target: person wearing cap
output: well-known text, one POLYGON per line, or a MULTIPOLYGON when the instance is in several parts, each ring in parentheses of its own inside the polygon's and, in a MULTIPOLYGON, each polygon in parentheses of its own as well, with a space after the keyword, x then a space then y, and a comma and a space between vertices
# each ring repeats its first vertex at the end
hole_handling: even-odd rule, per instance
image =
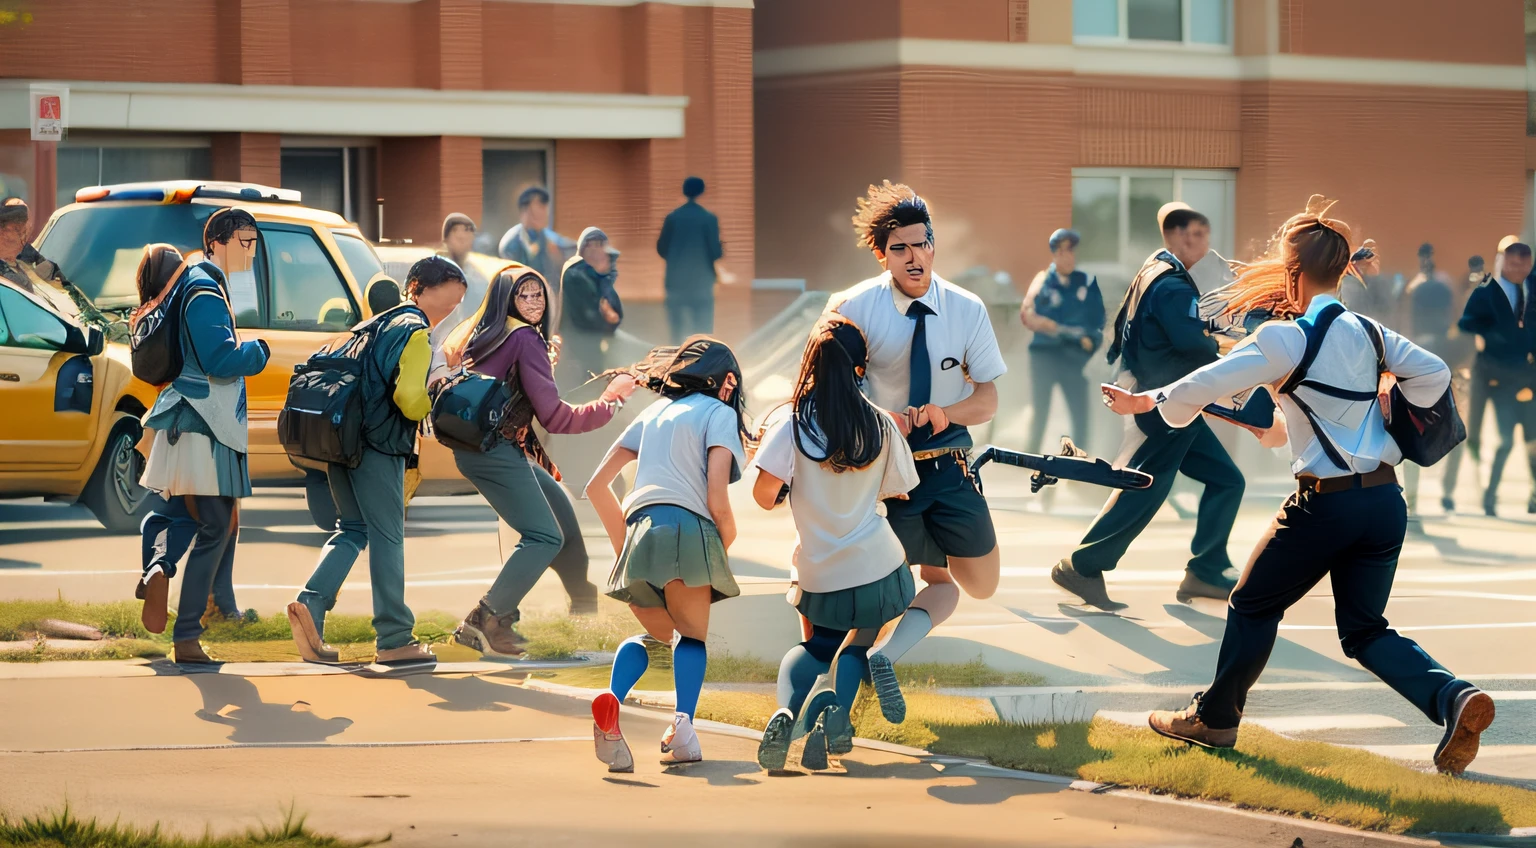
POLYGON ((1102 344, 1105 311, 1097 279, 1076 268, 1075 251, 1082 237, 1073 229, 1057 229, 1047 241, 1054 262, 1032 280, 1020 311, 1021 322, 1035 334, 1029 346, 1032 393, 1031 423, 1024 449, 1055 453, 1042 444, 1053 388, 1060 386, 1071 420, 1071 438, 1081 446, 1090 431, 1087 416, 1089 386, 1083 371, 1094 351, 1102 344))
POLYGON ((445 320, 464 297, 465 285, 459 266, 442 256, 429 256, 414 263, 406 275, 405 302, 369 318, 360 326, 371 325, 372 336, 363 355, 368 361, 361 373, 363 408, 361 461, 355 468, 333 463, 326 471, 338 518, 335 529, 324 547, 314 572, 287 611, 293 637, 302 657, 309 662, 337 663, 339 653, 324 641, 325 620, 360 553, 367 550, 376 637, 376 662, 387 666, 436 662, 433 652, 414 638, 414 615, 405 602, 404 556, 405 480, 408 459, 415 453, 417 425, 432 409, 426 385, 431 357, 430 328, 445 320))
POLYGON ((718 217, 697 202, 706 189, 703 178, 691 176, 684 181, 683 192, 687 201, 666 216, 656 246, 657 252, 665 261, 665 299, 671 340, 675 345, 694 335, 712 333, 714 327, 716 264, 723 256, 718 217))
MULTIPOLYGON (((1459 336, 1455 325, 1460 314, 1456 309, 1454 289, 1449 276, 1435 267, 1433 245, 1425 243, 1418 249, 1421 271, 1407 284, 1396 324, 1412 341, 1448 363, 1454 360, 1453 337, 1459 336)), ((1410 518, 1415 520, 1419 517, 1418 498, 1420 468, 1416 463, 1407 463, 1404 472, 1404 495, 1410 518)), ((1442 481, 1442 507, 1448 512, 1454 511, 1454 477, 1447 475, 1442 481)), ((1448 461, 1455 462, 1457 458, 1452 456, 1448 461)))
MULTIPOLYGON (((1517 425, 1522 429, 1532 473, 1533 487, 1536 487, 1536 356, 1536 307, 1531 303, 1536 292, 1532 279, 1532 249, 1516 240, 1503 247, 1497 273, 1472 291, 1457 325, 1462 332, 1479 336, 1479 348, 1472 367, 1473 403, 1475 408, 1484 396, 1492 403, 1500 441, 1493 457, 1483 501, 1485 515, 1497 515, 1497 492, 1505 465, 1514 446, 1514 432, 1517 425)), ((1469 428, 1469 449, 1477 456, 1480 433, 1469 428)), ((1536 489, 1527 502, 1527 511, 1536 515, 1536 489)), ((1478 409, 1477 422, 1481 426, 1481 413, 1478 409)))
POLYGON ((12 196, 0 202, 0 278, 12 283, 23 290, 43 298, 60 313, 101 329, 110 341, 128 342, 127 327, 120 322, 113 322, 97 309, 87 296, 65 278, 57 264, 43 257, 28 241, 30 219, 28 206, 22 198, 12 196))
POLYGON ((454 212, 445 217, 442 228, 443 248, 437 253, 451 260, 460 268, 467 288, 465 296, 451 315, 432 329, 431 340, 434 349, 440 349, 446 340, 447 333, 472 314, 485 294, 489 281, 470 259, 477 231, 475 221, 464 213, 454 212))
MULTIPOLYGON (((534 269, 544 278, 551 289, 552 299, 549 304, 551 341, 560 328, 560 278, 562 267, 575 249, 575 244, 555 231, 550 225, 550 210, 551 196, 546 188, 534 186, 521 191, 517 201, 520 222, 504 234, 498 246, 499 256, 534 269)), ((465 297, 466 304, 478 305, 481 300, 465 297)))
POLYGON ((612 248, 606 234, 598 227, 587 227, 578 238, 577 255, 567 262, 562 272, 562 311, 566 321, 561 361, 557 369, 561 390, 567 390, 585 382, 593 373, 602 371, 609 342, 622 321, 623 307, 615 287, 619 251, 612 248))
MULTIPOLYGON (((1192 555, 1175 597, 1183 603, 1196 596, 1226 600, 1237 581, 1226 574, 1232 565, 1226 549, 1245 486, 1244 477, 1210 427, 1199 417, 1183 428, 1172 428, 1154 414, 1130 416, 1119 462, 1154 476, 1149 489, 1115 491, 1077 548, 1051 570, 1052 581, 1090 605, 1109 611, 1126 608, 1108 597, 1103 573, 1113 569, 1163 504, 1178 473, 1205 484, 1191 547, 1192 555)), ((1198 309, 1200 294, 1187 269, 1209 253, 1210 224, 1207 217, 1183 204, 1170 204, 1159 211, 1159 223, 1165 247, 1150 256, 1131 284, 1116 317, 1106 359, 1122 369, 1117 382, 1123 389, 1171 384, 1218 358, 1218 343, 1198 309)))

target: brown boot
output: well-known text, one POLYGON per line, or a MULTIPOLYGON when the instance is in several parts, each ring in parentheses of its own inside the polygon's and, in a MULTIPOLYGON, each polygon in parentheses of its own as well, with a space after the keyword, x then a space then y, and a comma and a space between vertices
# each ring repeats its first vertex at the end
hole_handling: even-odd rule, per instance
POLYGON ((526 640, 513 629, 520 616, 517 610, 497 616, 483 599, 454 632, 454 640, 460 644, 481 652, 484 656, 521 657, 526 651, 526 640))
POLYGON ((1163 736, 1209 748, 1231 748, 1235 746, 1239 728, 1217 729, 1208 727, 1198 714, 1200 701, 1197 694, 1195 701, 1186 709, 1178 711, 1153 711, 1148 720, 1149 726, 1157 733, 1163 736))
POLYGON ((1434 755, 1434 762, 1438 771, 1458 775, 1464 772, 1477 755, 1480 744, 1480 734, 1490 726, 1495 716, 1494 700, 1486 693, 1474 687, 1469 687, 1458 695, 1452 706, 1451 714, 1445 723, 1445 733, 1434 755))
POLYGON ((417 642, 413 642, 401 647, 377 651, 375 662, 381 665, 390 666, 400 666, 426 664, 435 664, 438 660, 430 648, 417 642))
POLYGON ((1102 574, 1091 577, 1083 575, 1076 570, 1070 559, 1064 559, 1051 570, 1051 580, 1065 590, 1081 598, 1084 603, 1106 611, 1116 611, 1126 609, 1129 605, 1110 600, 1102 574))
POLYGON ((1198 577, 1192 572, 1186 570, 1184 577, 1176 592, 1176 600, 1181 603, 1188 603, 1194 598, 1207 598, 1223 601, 1227 601, 1235 584, 1231 585, 1218 585, 1207 582, 1198 577))
POLYGON ((141 622, 147 631, 153 634, 160 634, 165 631, 168 619, 168 595, 169 579, 162 570, 155 568, 147 582, 141 579, 136 590, 136 596, 144 601, 141 613, 141 622))
POLYGON ((207 654, 197 639, 176 641, 173 645, 173 661, 178 664, 212 664, 217 662, 207 654))

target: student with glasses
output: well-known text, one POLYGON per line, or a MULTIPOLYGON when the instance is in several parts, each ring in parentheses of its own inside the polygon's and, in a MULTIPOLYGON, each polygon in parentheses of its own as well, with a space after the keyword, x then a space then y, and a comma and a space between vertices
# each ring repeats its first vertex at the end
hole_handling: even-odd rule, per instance
POLYGON ((519 533, 521 539, 488 592, 454 633, 456 641, 490 656, 519 656, 525 651, 525 640, 514 628, 520 617, 519 605, 547 568, 555 569, 570 596, 572 613, 596 613, 597 589, 587 578, 588 558, 570 497, 559 482, 559 471, 542 446, 533 427, 535 418, 551 435, 590 432, 608 423, 635 389, 633 377, 618 375, 595 401, 575 407, 560 399, 554 379, 550 338, 550 293, 543 277, 528 266, 511 264, 497 274, 477 312, 451 332, 442 352, 448 368, 463 367, 509 381, 514 399, 502 422, 500 441, 488 452, 453 450, 456 467, 470 480, 502 519, 519 533))

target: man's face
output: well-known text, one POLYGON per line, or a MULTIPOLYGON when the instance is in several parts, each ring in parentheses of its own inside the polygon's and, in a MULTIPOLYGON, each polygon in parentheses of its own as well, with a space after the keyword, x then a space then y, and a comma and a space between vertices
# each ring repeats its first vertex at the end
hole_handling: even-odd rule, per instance
POLYGON ((1362 275, 1369 276, 1378 276, 1380 273, 1380 260, 1379 256, 1373 256, 1356 263, 1356 268, 1362 275))
POLYGON ((258 231, 253 228, 243 228, 233 233, 228 242, 224 244, 213 242, 213 262, 227 274, 244 272, 252 268, 259 237, 258 231))
POLYGON ((1502 277, 1508 281, 1514 283, 1520 283, 1530 275, 1533 265, 1533 259, 1531 254, 1518 254, 1511 252, 1505 252, 1502 277))
POLYGON ((925 224, 918 223, 899 228, 890 232, 884 252, 876 249, 875 256, 884 268, 890 272, 898 288, 908 297, 919 298, 926 294, 931 282, 932 267, 935 252, 925 224))
POLYGON ((1175 230, 1168 234, 1168 245, 1171 252, 1187 267, 1194 265, 1206 256, 1210 249, 1210 227, 1195 220, 1181 230, 1175 230))
POLYGON ((456 261, 466 257, 471 251, 475 235, 475 229, 462 225, 455 225, 445 239, 445 248, 456 261))
POLYGON ((587 242, 581 252, 581 256, 593 269, 597 274, 607 274, 611 267, 611 257, 608 252, 608 241, 594 239, 587 242))
POLYGON ((520 220, 526 229, 542 230, 548 227, 549 215, 549 209, 548 204, 539 199, 535 198, 520 213, 520 220))
POLYGON ((25 246, 28 227, 27 222, 17 222, 0 226, 0 259, 9 262, 15 261, 21 249, 25 246))
POLYGON ((1060 276, 1070 275, 1075 269, 1075 246, 1069 243, 1064 242, 1052 253, 1053 261, 1060 276))

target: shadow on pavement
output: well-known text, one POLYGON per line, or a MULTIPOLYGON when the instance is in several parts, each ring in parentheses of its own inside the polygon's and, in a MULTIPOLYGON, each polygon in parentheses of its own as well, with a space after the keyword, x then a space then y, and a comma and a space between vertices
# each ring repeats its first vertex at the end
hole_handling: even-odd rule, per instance
POLYGON ((518 707, 566 717, 586 717, 590 715, 588 705, 578 699, 525 689, 518 685, 496 682, 477 675, 460 677, 430 674, 413 676, 403 679, 407 686, 432 694, 440 699, 428 706, 451 712, 503 712, 518 707))
POLYGON ((263 701, 257 687, 248 679, 231 675, 213 674, 193 674, 186 677, 200 691, 204 705, 193 714, 201 720, 231 727, 229 741, 239 743, 304 743, 323 742, 347 730, 353 723, 349 717, 322 718, 309 711, 309 704, 303 700, 290 704, 270 703, 263 701))
POLYGON ((723 787, 753 786, 759 784, 765 776, 756 761, 712 760, 707 759, 703 762, 691 765, 667 768, 663 772, 663 778, 679 777, 697 780, 702 779, 710 786, 723 787), (748 774, 757 779, 745 779, 748 774))

